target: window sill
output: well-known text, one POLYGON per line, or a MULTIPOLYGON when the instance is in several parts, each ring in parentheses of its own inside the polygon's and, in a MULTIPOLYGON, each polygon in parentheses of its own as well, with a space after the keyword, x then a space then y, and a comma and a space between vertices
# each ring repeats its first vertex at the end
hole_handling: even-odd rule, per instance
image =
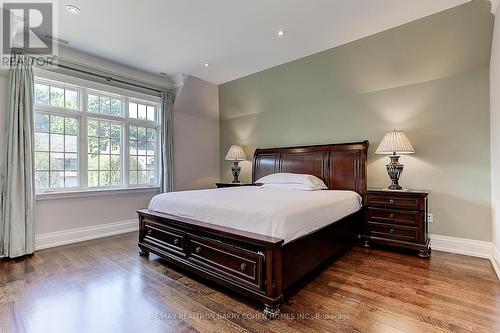
POLYGON ((94 197, 106 196, 126 194, 132 194, 149 193, 153 194, 159 193, 159 187, 155 186, 156 187, 146 187, 124 188, 102 189, 91 189, 85 190, 65 191, 40 193, 36 194, 36 201, 52 200, 73 198, 94 197))

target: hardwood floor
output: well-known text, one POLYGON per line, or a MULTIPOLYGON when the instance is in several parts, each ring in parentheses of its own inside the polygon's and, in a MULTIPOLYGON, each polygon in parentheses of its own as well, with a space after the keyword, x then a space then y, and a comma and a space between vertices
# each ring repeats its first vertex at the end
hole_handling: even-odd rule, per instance
POLYGON ((488 260, 434 251, 430 260, 423 260, 410 255, 375 249, 354 248, 345 255, 302 283, 281 308, 283 317, 273 321, 264 318, 258 305, 225 290, 166 266, 164 261, 153 255, 149 259, 138 256, 137 233, 133 233, 39 251, 26 259, 0 261, 0 332, 62 332, 66 333, 81 332, 248 332, 494 332, 500 332, 500 284, 488 260))

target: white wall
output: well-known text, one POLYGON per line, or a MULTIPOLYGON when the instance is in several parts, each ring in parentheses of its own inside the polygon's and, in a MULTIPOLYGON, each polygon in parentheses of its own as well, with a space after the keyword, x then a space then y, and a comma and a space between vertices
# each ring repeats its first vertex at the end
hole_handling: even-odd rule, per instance
POLYGON ((219 181, 220 176, 219 161, 219 117, 218 86, 195 77, 189 76, 176 100, 174 110, 175 184, 175 190, 199 189, 215 187, 215 182, 219 181))
MULTIPOLYGON (((106 59, 101 58, 63 46, 59 46, 58 54, 61 58, 77 64, 83 64, 97 69, 101 69, 111 73, 116 74, 149 83, 161 87, 172 87, 182 85, 182 75, 172 76, 166 76, 145 72, 135 68, 117 63, 106 59)), ((88 78, 84 74, 82 78, 88 78)))
POLYGON ((36 236, 43 234, 93 226, 110 223, 125 222, 137 218, 136 210, 146 207, 149 200, 157 192, 153 190, 148 192, 112 194, 92 197, 75 197, 60 199, 55 199, 37 200, 35 214, 35 232, 36 236))
POLYGON ((491 155, 491 178, 492 222, 492 236, 497 255, 500 256, 500 21, 496 21, 499 19, 500 12, 497 8, 493 39, 492 52, 490 66, 490 117, 491 135, 490 139, 491 155))
MULTIPOLYGON (((185 89, 180 90, 175 107, 174 124, 174 134, 176 163, 178 172, 175 181, 177 190, 213 186, 213 182, 219 180, 219 157, 218 102, 217 87, 207 82, 194 78, 188 78, 185 89)), ((128 193, 115 193, 90 197, 37 200, 35 215, 35 231, 37 236, 44 234, 117 222, 128 221, 137 217, 136 210, 147 206, 147 202, 157 192, 153 190, 148 192, 128 193)), ((72 50, 66 49, 59 52, 62 57, 78 62, 150 83, 168 88, 172 88, 175 82, 162 76, 144 72, 106 60, 72 50)), ((3 107, 7 108, 7 88, 8 76, 6 71, 0 71, 0 102, 3 107)), ((4 163, 5 139, 1 134, 0 139, 0 166, 4 163)), ((5 108, 0 115, 0 129, 5 127, 5 108)))

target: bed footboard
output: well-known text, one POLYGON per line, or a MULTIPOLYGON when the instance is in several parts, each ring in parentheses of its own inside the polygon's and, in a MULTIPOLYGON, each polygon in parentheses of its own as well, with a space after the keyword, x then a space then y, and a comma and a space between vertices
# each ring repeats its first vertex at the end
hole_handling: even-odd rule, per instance
POLYGON ((174 264, 214 282, 234 290, 263 304, 265 316, 272 317, 278 316, 279 306, 283 299, 282 290, 282 248, 283 240, 275 238, 228 228, 216 226, 200 222, 145 210, 139 210, 139 241, 140 255, 147 256, 151 252, 174 264))

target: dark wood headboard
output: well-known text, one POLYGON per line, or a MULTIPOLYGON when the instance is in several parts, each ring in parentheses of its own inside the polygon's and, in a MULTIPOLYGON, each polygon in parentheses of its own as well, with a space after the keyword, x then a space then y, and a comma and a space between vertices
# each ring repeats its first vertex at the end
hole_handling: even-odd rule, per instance
POLYGON ((274 173, 282 172, 306 174, 314 175, 323 180, 329 189, 335 189, 352 190, 361 193, 366 190, 367 183, 366 168, 367 153, 369 142, 365 141, 363 142, 321 145, 296 147, 274 148, 256 149, 253 159, 252 181, 254 182, 264 176, 274 173))

